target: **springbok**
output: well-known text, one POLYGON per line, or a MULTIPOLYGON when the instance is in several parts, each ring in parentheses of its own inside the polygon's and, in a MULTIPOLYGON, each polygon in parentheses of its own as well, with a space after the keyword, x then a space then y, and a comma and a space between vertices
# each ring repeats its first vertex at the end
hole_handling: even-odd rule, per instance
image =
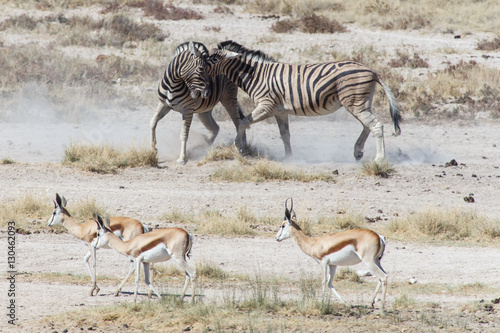
MULTIPOLYGON (((90 296, 97 295, 100 289, 97 285, 96 280, 96 249, 101 247, 109 249, 111 247, 101 246, 97 246, 96 242, 97 232, 97 227, 94 221, 90 220, 80 224, 72 217, 66 208, 66 198, 60 196, 56 192, 56 199, 54 202, 54 210, 48 222, 48 226, 53 226, 60 223, 67 229, 70 234, 88 244, 89 248, 89 252, 84 256, 84 261, 92 280, 92 287, 90 291, 90 296), (93 264, 93 269, 90 267, 89 260, 92 256, 93 264)), ((127 217, 112 217, 110 229, 119 237, 128 240, 137 235, 145 233, 149 231, 147 227, 139 221, 135 219, 127 217)), ((126 282, 132 274, 135 268, 132 261, 128 273, 115 292, 115 296, 117 296, 126 282)))
POLYGON ((278 242, 291 237, 304 253, 315 259, 321 264, 323 277, 322 286, 322 293, 323 301, 325 297, 326 284, 341 302, 345 303, 333 286, 332 282, 337 266, 351 266, 363 262, 379 280, 373 296, 371 305, 374 306, 375 299, 382 284, 382 309, 385 305, 387 281, 387 275, 380 263, 385 247, 386 242, 384 237, 368 229, 355 229, 337 233, 325 235, 315 238, 311 238, 305 235, 296 222, 296 216, 293 210, 293 201, 290 197, 291 203, 290 210, 285 200, 285 217, 279 230, 275 237, 278 242))
POLYGON ((134 260, 136 273, 135 282, 134 302, 136 302, 138 289, 141 262, 144 267, 144 272, 145 282, 154 293, 161 299, 160 294, 152 284, 149 279, 149 263, 164 262, 172 258, 187 274, 181 296, 183 300, 189 282, 191 282, 192 290, 192 297, 191 301, 194 302, 196 273, 194 269, 187 263, 186 259, 189 255, 192 247, 193 241, 192 235, 183 229, 179 228, 169 228, 157 229, 148 233, 139 235, 127 241, 123 241, 111 231, 109 217, 105 214, 105 224, 101 218, 98 214, 95 221, 97 223, 98 231, 98 237, 97 244, 100 246, 107 244, 120 253, 134 260))

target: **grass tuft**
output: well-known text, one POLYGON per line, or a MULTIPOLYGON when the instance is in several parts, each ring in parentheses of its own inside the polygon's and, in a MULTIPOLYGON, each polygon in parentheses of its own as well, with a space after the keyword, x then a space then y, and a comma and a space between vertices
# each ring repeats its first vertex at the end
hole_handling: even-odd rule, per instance
POLYGON ((214 171, 210 176, 210 180, 215 181, 248 182, 282 181, 291 181, 289 180, 304 182, 318 181, 335 182, 332 174, 322 173, 309 174, 299 169, 292 170, 281 166, 281 164, 260 158, 255 162, 249 162, 243 165, 224 166, 214 171))
POLYGON ((402 237, 406 239, 419 240, 425 240, 474 241, 487 242, 500 238, 500 220, 496 220, 488 219, 484 216, 472 211, 464 211, 456 209, 441 210, 435 209, 429 209, 422 212, 412 214, 405 218, 394 219, 389 222, 384 233, 389 236, 402 237))
POLYGON ((9 158, 3 158, 0 162, 1 165, 7 165, 14 164, 17 163, 13 160, 9 158))
POLYGON ((375 161, 365 162, 362 163, 362 173, 366 175, 374 176, 378 176, 384 178, 389 178, 396 171, 394 167, 391 163, 386 160, 385 160, 381 163, 376 163, 375 161))
POLYGON ((130 167, 141 167, 145 166, 154 167, 158 167, 158 160, 156 152, 149 148, 139 148, 132 146, 124 150, 119 150, 108 145, 100 146, 96 146, 85 144, 71 144, 65 149, 63 161, 64 165, 73 165, 85 171, 89 171, 99 173, 116 173, 118 169, 130 167))
POLYGON ((476 48, 477 50, 490 51, 496 51, 500 49, 500 36, 496 36, 493 40, 482 40, 478 42, 476 48))

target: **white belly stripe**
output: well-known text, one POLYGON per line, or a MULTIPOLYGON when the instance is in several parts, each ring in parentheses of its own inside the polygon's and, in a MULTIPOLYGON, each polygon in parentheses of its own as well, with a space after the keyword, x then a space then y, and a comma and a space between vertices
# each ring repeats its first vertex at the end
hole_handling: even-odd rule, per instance
POLYGON ((355 265, 361 262, 361 261, 353 245, 349 245, 336 252, 330 254, 322 258, 322 260, 327 260, 330 265, 348 266, 355 265))
POLYGON ((141 255, 143 259, 144 262, 154 263, 155 262, 163 262, 169 260, 171 257, 170 252, 165 245, 166 244, 160 243, 153 248, 149 250, 142 253, 141 255))

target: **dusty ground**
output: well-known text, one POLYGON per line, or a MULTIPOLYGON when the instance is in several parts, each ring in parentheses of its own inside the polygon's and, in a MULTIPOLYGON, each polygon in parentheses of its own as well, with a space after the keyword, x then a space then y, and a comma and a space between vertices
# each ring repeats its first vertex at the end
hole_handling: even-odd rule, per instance
MULTIPOLYGON (((391 137, 392 124, 386 123, 386 147, 389 159, 395 164, 398 174, 388 179, 361 176, 352 156, 354 143, 362 127, 348 115, 343 114, 310 120, 291 120, 292 145, 296 158, 287 165, 313 171, 339 172, 335 184, 286 182, 236 184, 227 182, 210 182, 208 176, 220 163, 197 165, 209 148, 203 141, 204 131, 198 122, 193 124, 188 149, 190 160, 184 167, 175 163, 179 148, 180 115, 171 113, 160 123, 158 131, 161 168, 129 169, 114 175, 99 175, 60 165, 64 146, 82 140, 97 144, 109 141, 126 145, 133 141, 140 144, 149 141, 148 122, 155 110, 145 108, 140 110, 102 114, 95 110, 96 117, 85 122, 70 123, 39 114, 32 121, 31 114, 21 116, 14 122, 0 123, 0 157, 13 159, 19 163, 0 166, 0 201, 14 201, 20 193, 31 191, 52 199, 57 192, 75 201, 92 196, 113 214, 135 217, 152 226, 159 224, 159 215, 177 209, 198 214, 208 209, 221 211, 228 215, 245 205, 254 215, 275 217, 277 227, 283 215, 283 202, 288 197, 293 197, 299 219, 335 214, 340 210, 360 212, 368 217, 382 217, 382 224, 397 214, 401 216, 428 208, 453 208, 473 210, 494 218, 500 217, 500 123, 485 119, 434 123, 410 122, 402 124, 402 137, 391 137), (470 193, 474 193, 475 203, 466 203, 462 198, 470 193), (453 158, 460 166, 444 167, 453 158)), ((128 293, 117 298, 111 296, 115 286, 103 284, 99 297, 88 297, 89 286, 41 282, 30 278, 30 273, 86 274, 83 259, 85 245, 66 234, 17 235, 18 292, 17 296, 19 325, 33 331, 36 320, 58 312, 131 300, 132 283, 125 288, 128 293)), ((451 307, 484 298, 489 299, 500 297, 500 248, 430 246, 389 239, 383 263, 392 281, 406 281, 415 277, 419 283, 443 283, 461 285, 479 282, 497 290, 495 295, 473 295, 461 298, 422 295, 422 299, 441 303, 451 307)), ((203 259, 219 264, 228 272, 274 274, 292 277, 302 272, 320 274, 319 266, 300 251, 292 241, 277 243, 271 238, 223 238, 215 236, 200 236, 195 233, 192 262, 203 259)), ((353 39, 364 45, 376 41, 389 50, 403 45, 429 56, 439 48, 448 46, 458 49, 457 55, 438 54, 428 59, 436 68, 446 61, 476 59, 483 62, 472 46, 483 35, 469 35, 457 41, 446 35, 405 32, 374 32, 352 26, 349 33, 336 36, 302 34, 301 47, 324 43, 347 51, 353 39)), ((227 19, 226 24, 218 23, 222 28, 218 39, 256 40, 255 36, 267 32, 271 21, 239 13, 227 19)), ((271 159, 281 160, 284 150, 275 124, 253 125, 248 134, 250 140, 269 154, 271 159)), ((128 267, 126 260, 112 251, 102 249, 99 253, 98 273, 114 277, 123 277, 128 267)), ((165 22, 169 30, 185 31, 183 36, 171 36, 182 42, 196 34, 193 23, 182 22, 165 22)), ((215 143, 229 143, 234 136, 233 125, 222 121, 220 136, 215 143)), ((277 43, 265 43, 263 49, 268 50, 291 41, 293 36, 284 35, 277 43)), ((373 158, 376 148, 370 136, 365 151, 365 159, 373 158)), ((366 302, 367 295, 349 295, 340 291, 349 302, 366 302)), ((484 329, 494 331, 499 321, 498 314, 484 329)), ((217 292, 208 288, 204 290, 206 298, 217 297, 217 292)), ((389 306, 398 295, 389 290, 389 306)), ((5 249, 5 233, 1 233, 1 247, 5 249)), ((498 57, 488 60, 492 66, 497 66, 498 57)), ((5 268, 6 260, 1 256, 1 266, 5 268)), ((2 318, 0 330, 7 329, 2 318)), ((288 61, 297 61, 296 57, 288 56, 288 61)), ((199 24, 211 26, 206 19, 199 24)))

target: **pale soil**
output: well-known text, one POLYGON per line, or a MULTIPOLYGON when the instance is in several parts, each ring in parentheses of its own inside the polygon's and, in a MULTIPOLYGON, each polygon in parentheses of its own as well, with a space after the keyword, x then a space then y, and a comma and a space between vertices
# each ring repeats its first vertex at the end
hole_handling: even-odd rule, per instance
MULTIPOLYGON (((0 123, 0 157, 13 159, 19 163, 0 166, 0 201, 12 203, 21 193, 34 192, 51 201, 57 191, 73 202, 93 197, 112 214, 136 217, 152 227, 166 224, 159 219, 162 214, 174 210, 196 214, 215 209, 226 215, 234 215, 237 209, 245 205, 253 215, 274 217, 277 223, 268 229, 275 231, 282 219, 284 200, 293 196, 298 219, 313 219, 343 211, 358 212, 370 218, 382 217, 381 225, 397 215, 401 217, 430 208, 474 210, 491 218, 500 217, 500 123, 489 120, 441 122, 436 124, 408 122, 402 124, 402 136, 392 137, 392 123, 385 124, 387 154, 397 170, 396 175, 388 179, 360 175, 360 166, 352 157, 354 143, 361 131, 361 126, 348 115, 343 114, 310 120, 291 119, 291 135, 295 158, 285 166, 319 172, 339 171, 335 183, 314 182, 310 183, 288 182, 248 183, 210 182, 209 176, 214 169, 234 162, 199 164, 209 148, 203 141, 204 130, 197 120, 192 126, 188 150, 190 161, 184 166, 175 164, 179 150, 180 115, 175 113, 168 114, 158 127, 159 153, 162 161, 160 169, 145 168, 124 170, 114 175, 95 174, 60 165, 64 148, 71 142, 86 141, 96 145, 106 142, 128 145, 132 142, 143 144, 149 141, 149 121, 155 109, 95 111, 91 119, 76 123, 55 119, 48 113, 19 115, 14 122, 0 123), (474 193, 475 203, 466 203, 462 198, 474 193), (444 167, 452 159, 456 159, 460 166, 444 167)), ((287 61, 301 61, 300 51, 318 44, 347 51, 357 46, 375 44, 389 52, 401 47, 418 50, 436 68, 449 61, 474 59, 498 67, 498 56, 485 60, 473 46, 485 34, 469 35, 457 40, 450 35, 410 32, 379 32, 352 26, 349 33, 337 35, 281 35, 273 42, 259 44, 259 36, 268 34, 272 21, 241 13, 223 18, 217 13, 198 23, 180 21, 162 22, 167 30, 184 32, 171 35, 171 40, 180 42, 195 39, 201 26, 220 26, 222 31, 214 34, 214 42, 229 39, 249 41, 248 46, 282 54, 287 61), (458 51, 451 55, 439 50, 452 47, 458 51)), ((125 287, 126 293, 117 298, 112 295, 115 285, 101 284, 101 295, 88 297, 89 286, 42 282, 30 278, 30 273, 87 274, 82 260, 87 247, 67 234, 42 233, 17 236, 17 268, 20 273, 17 284, 18 319, 22 330, 42 331, 35 321, 59 312, 132 300, 132 279, 125 287)), ((500 297, 500 248, 434 246, 389 239, 383 262, 391 281, 403 283, 414 277, 418 284, 446 283, 453 286, 480 283, 497 290, 495 294, 466 296, 420 295, 417 300, 436 302, 454 310, 469 302, 500 297)), ((296 278, 299 274, 321 274, 318 264, 303 254, 291 240, 279 243, 272 238, 230 238, 200 235, 191 230, 196 235, 191 263, 203 259, 215 263, 232 273, 258 273, 296 278)), ((283 148, 276 124, 254 124, 248 132, 250 141, 269 154, 270 159, 281 161, 283 148)), ((129 268, 126 259, 110 250, 100 250, 97 274, 121 278, 129 268)), ((215 144, 231 142, 235 132, 231 123, 220 122, 221 130, 215 144)), ((488 325, 474 326, 476 330, 495 331, 500 323, 497 309, 488 325)), ((353 304, 366 303, 369 296, 338 291, 353 304)), ((365 159, 374 158, 375 144, 370 136, 365 149, 365 159)), ((217 291, 206 287, 201 290, 206 299, 218 297, 217 291)), ((400 296, 388 290, 388 305, 400 296)), ((5 250, 5 233, 1 233, 1 247, 5 250)), ((5 43, 20 36, 4 36, 5 43)), ((0 330, 8 330, 2 318, 0 330)), ((0 266, 7 266, 2 255, 0 266)), ((182 278, 172 283, 182 285, 182 278)), ((388 113, 385 106, 379 113, 388 113)))

